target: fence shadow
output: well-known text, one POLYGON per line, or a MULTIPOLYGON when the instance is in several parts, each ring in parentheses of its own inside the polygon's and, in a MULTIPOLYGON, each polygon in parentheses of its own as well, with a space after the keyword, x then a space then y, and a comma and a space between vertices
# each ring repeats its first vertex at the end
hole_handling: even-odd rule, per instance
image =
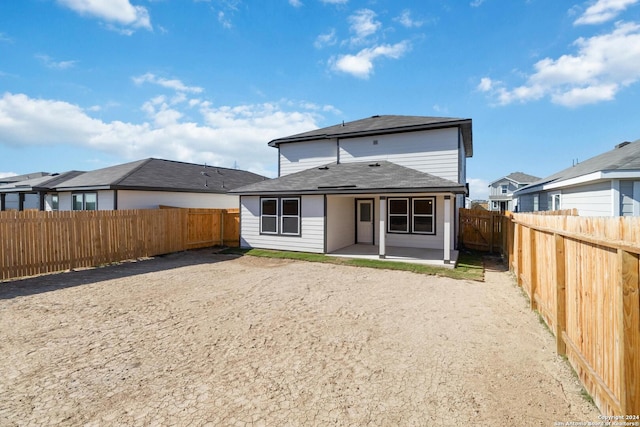
POLYGON ((145 274, 196 265, 207 264, 213 264, 234 259, 239 256, 233 255, 221 255, 216 248, 205 248, 174 253, 137 260, 124 261, 106 266, 54 273, 2 282, 0 282, 0 300, 6 300, 24 296, 28 296, 110 280, 115 280, 145 274))

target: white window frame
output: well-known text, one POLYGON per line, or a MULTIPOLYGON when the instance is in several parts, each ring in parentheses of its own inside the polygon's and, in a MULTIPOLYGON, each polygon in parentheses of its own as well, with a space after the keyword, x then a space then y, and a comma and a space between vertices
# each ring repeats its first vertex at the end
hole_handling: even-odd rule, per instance
POLYGON ((301 203, 300 198, 296 197, 288 197, 280 199, 280 234, 285 235, 299 236, 301 231, 301 203), (294 233, 284 232, 284 222, 285 218, 297 218, 297 231, 294 233), (284 203, 288 201, 295 201, 297 204, 297 215, 284 214, 284 203))
POLYGON ((501 194, 508 194, 508 184, 502 184, 500 187, 501 194))
POLYGON ((415 234, 430 235, 435 234, 436 224, 435 225, 436 217, 436 202, 435 197, 420 197, 416 198, 411 198, 411 210, 410 214, 411 218, 411 232, 415 234), (415 221, 416 217, 431 218, 431 231, 426 232, 424 231, 415 231, 415 221), (427 200, 431 201, 432 210, 432 214, 416 214, 415 203, 417 201, 423 201, 427 200))
POLYGON ((540 200, 539 194, 534 194, 533 197, 533 211, 535 212, 539 211, 539 198, 540 200))
POLYGON ((94 210, 98 210, 98 192, 78 192, 72 193, 71 202, 71 206, 72 210, 79 211, 94 210), (95 209, 87 209, 87 199, 86 201, 88 195, 95 195, 95 209), (81 199, 82 205, 81 209, 75 209, 75 200, 78 195, 81 199))
POLYGON ((277 235, 279 231, 278 227, 279 223, 278 218, 279 198, 260 198, 260 233, 263 234, 277 235), (263 217, 275 218, 275 231, 264 231, 263 226, 263 217), (276 213, 274 214, 264 214, 263 209, 264 205, 262 204, 266 201, 275 201, 276 213))
POLYGON ((409 234, 410 232, 411 217, 410 212, 410 205, 409 198, 405 197, 403 198, 388 198, 387 203, 388 201, 388 223, 387 232, 390 233, 409 234), (393 217, 406 217, 406 230, 392 230, 391 228, 392 224, 391 219, 393 217), (405 201, 406 205, 406 214, 392 214, 392 210, 391 207, 392 201, 401 201, 399 200, 405 201))

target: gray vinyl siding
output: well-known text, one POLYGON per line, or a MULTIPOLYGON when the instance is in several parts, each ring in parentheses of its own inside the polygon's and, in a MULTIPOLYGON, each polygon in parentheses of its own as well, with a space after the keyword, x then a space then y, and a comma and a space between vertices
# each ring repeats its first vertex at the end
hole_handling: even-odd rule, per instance
POLYGON ((284 176, 293 173, 319 166, 335 162, 337 161, 337 144, 336 140, 324 140, 320 141, 311 141, 281 144, 279 150, 280 176, 284 176))
POLYGON ((363 162, 385 160, 396 164, 457 182, 459 178, 458 128, 449 128, 426 131, 362 137, 340 140, 340 162, 344 163, 355 162, 363 162))
POLYGON ((320 194, 310 196, 301 196, 301 236, 291 236, 260 234, 260 196, 241 196, 241 246, 246 247, 319 253, 324 253, 324 197, 320 194))
POLYGON ((579 216, 612 216, 613 212, 612 199, 611 181, 607 181, 598 183, 587 185, 563 189, 561 197, 562 209, 570 209, 577 208, 579 216))

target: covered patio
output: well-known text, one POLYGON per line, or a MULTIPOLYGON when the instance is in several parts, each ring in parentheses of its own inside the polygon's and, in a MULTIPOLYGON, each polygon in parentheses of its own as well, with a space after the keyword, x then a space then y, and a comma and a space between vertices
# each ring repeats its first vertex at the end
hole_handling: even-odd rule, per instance
POLYGON ((332 256, 350 258, 370 259, 431 265, 448 268, 454 268, 457 263, 459 252, 456 250, 450 250, 450 263, 445 263, 442 249, 411 248, 407 247, 386 246, 386 254, 384 258, 379 257, 379 245, 363 244, 354 244, 326 254, 332 256))

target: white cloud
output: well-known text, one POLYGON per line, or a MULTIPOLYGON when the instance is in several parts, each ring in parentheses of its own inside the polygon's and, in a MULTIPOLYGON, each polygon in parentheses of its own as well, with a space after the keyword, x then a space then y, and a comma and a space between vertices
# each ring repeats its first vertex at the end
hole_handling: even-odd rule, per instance
POLYGON ((219 11, 218 14, 218 20, 219 22, 223 27, 228 29, 232 27, 232 25, 231 20, 227 17, 223 11, 219 11))
POLYGON ((289 108, 286 101, 271 103, 215 107, 210 102, 192 99, 186 100, 178 105, 173 104, 163 95, 149 100, 142 107, 150 120, 139 123, 130 123, 119 121, 106 122, 89 116, 88 111, 78 106, 63 101, 32 98, 24 94, 5 93, 0 100, 0 143, 17 146, 71 145, 88 147, 110 153, 118 153, 125 160, 155 157, 230 167, 237 163, 240 168, 263 174, 273 175, 277 152, 266 145, 269 140, 318 128, 318 120, 322 117, 318 111, 336 111, 334 107, 301 102, 293 103, 296 108, 289 108), (199 123, 189 117, 195 115, 199 116, 199 123))
POLYGON ((482 5, 483 4, 485 0, 473 0, 470 4, 470 6, 474 7, 478 7, 482 5))
POLYGON ((373 61, 381 57, 397 59, 404 55, 412 47, 408 41, 404 41, 393 45, 381 45, 363 49, 355 55, 347 54, 331 59, 330 63, 333 69, 353 75, 360 78, 367 79, 373 71, 373 61))
POLYGON ((62 61, 56 61, 47 55, 42 54, 38 54, 34 56, 41 61, 46 67, 54 69, 62 70, 72 68, 78 61, 74 60, 62 61))
POLYGON ((186 86, 184 83, 177 79, 167 79, 158 77, 152 73, 147 73, 137 77, 132 78, 135 84, 140 85, 144 83, 150 83, 158 85, 165 88, 172 89, 178 92, 187 93, 200 93, 204 90, 200 87, 194 86, 186 86))
POLYGON ((527 102, 549 96, 553 103, 571 107, 611 100, 623 88, 640 80, 640 43, 640 24, 632 23, 618 23, 612 32, 587 38, 579 38, 573 43, 577 48, 577 53, 563 55, 557 59, 545 58, 534 64, 535 71, 527 79, 526 84, 512 89, 507 89, 504 83, 486 77, 481 80, 477 90, 489 93, 496 97, 499 104, 505 105, 515 102, 527 102))
POLYGON ((399 17, 394 18, 394 21, 399 22, 403 26, 407 28, 411 28, 423 26, 424 22, 422 21, 418 21, 413 19, 411 15, 411 11, 407 9, 404 9, 399 17))
MULTIPOLYGON (((121 25, 129 28, 120 30, 125 34, 130 34, 134 31, 130 28, 144 28, 149 30, 153 29, 152 28, 148 11, 145 7, 132 5, 128 0, 57 0, 59 4, 68 8, 82 15, 92 16, 105 21, 111 24, 121 25)), ((118 27, 112 27, 114 30, 118 27)))
POLYGON ((336 33, 336 29, 331 29, 328 33, 322 34, 317 37, 313 45, 318 49, 328 46, 334 46, 337 42, 336 33))
POLYGON ((489 192, 488 186, 489 182, 483 179, 475 178, 468 178, 467 181, 469 184, 469 190, 470 194, 469 197, 473 200, 488 200, 489 192))
POLYGON ((11 172, 0 172, 0 178, 2 178, 14 176, 18 175, 17 173, 11 172))
POLYGON ((348 3, 348 0, 321 0, 322 3, 329 4, 344 4, 348 3))
POLYGON ((611 20, 617 17, 622 12, 630 6, 636 4, 639 0, 598 0, 587 8, 585 12, 574 21, 574 25, 595 24, 603 23, 611 20))
POLYGON ((354 44, 360 44, 364 42, 367 37, 376 33, 380 29, 382 24, 378 21, 375 20, 376 14, 375 12, 369 9, 362 9, 357 11, 352 15, 347 18, 350 24, 350 31, 356 34, 350 41, 354 44))
POLYGON ((300 7, 304 4, 299 0, 289 0, 289 4, 294 7, 300 7))

